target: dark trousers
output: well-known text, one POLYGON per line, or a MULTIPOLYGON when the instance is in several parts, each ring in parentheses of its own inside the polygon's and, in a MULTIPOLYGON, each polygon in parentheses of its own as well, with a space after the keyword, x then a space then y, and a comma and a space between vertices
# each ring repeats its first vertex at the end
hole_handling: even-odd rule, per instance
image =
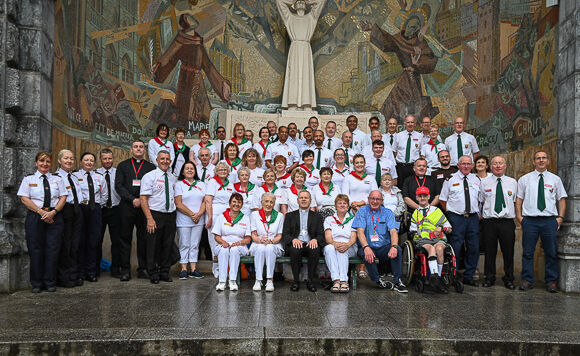
MULTIPOLYGON (((393 274, 393 279, 395 283, 400 282, 402 267, 402 250, 400 246, 396 246, 397 251, 397 255, 393 260, 388 257, 389 250, 391 249, 391 244, 383 246, 376 248, 371 248, 376 257, 382 262, 386 261, 390 259, 391 263, 391 267, 393 274)), ((357 253, 359 257, 365 261, 365 265, 369 274, 369 277, 372 281, 377 282, 379 281, 379 276, 378 267, 376 263, 369 263, 365 260, 364 253, 364 249, 359 248, 357 253)))
POLYGON ((472 280, 478 263, 479 255, 479 218, 477 214, 472 214, 467 217, 455 213, 449 212, 447 217, 452 226, 452 232, 449 238, 449 241, 458 259, 464 258, 465 269, 464 278, 468 280, 472 280), (464 257, 462 247, 465 242, 466 249, 464 257))
POLYGON ((398 162, 396 163, 397 181, 397 187, 402 190, 403 184, 406 178, 415 174, 415 173, 413 169, 413 163, 403 163, 398 162))
POLYGON ((138 271, 144 271, 147 269, 146 250, 147 252, 146 233, 146 223, 144 215, 141 208, 134 208, 132 204, 122 201, 119 206, 119 208, 122 224, 121 223, 120 248, 120 266, 122 274, 130 274, 131 266, 131 252, 134 228, 136 231, 136 244, 138 263, 138 271))
POLYGON ((79 273, 79 277, 90 276, 95 276, 97 271, 95 263, 97 253, 98 243, 100 239, 102 219, 101 207, 97 203, 92 211, 89 206, 90 205, 81 204, 80 208, 83 216, 83 225, 81 237, 79 244, 78 261, 79 273))
POLYGON ((58 258, 62 234, 64 229, 63 224, 62 214, 57 214, 53 223, 49 224, 42 221, 40 215, 30 211, 28 211, 25 221, 25 234, 30 261, 30 282, 33 288, 51 287, 56 285, 58 258))
POLYGON ((295 282, 299 282, 300 275, 300 271, 302 264, 302 257, 308 257, 308 281, 312 281, 312 280, 316 274, 316 270, 318 263, 319 258, 321 254, 320 251, 320 246, 314 249, 307 246, 308 243, 302 242, 302 248, 296 248, 291 244, 287 247, 288 254, 291 259, 291 265, 293 276, 295 282))
POLYGON ((75 280, 79 278, 78 271, 78 252, 80 239, 83 226, 83 218, 79 205, 76 210, 73 204, 66 203, 62 211, 63 225, 64 225, 62 239, 60 247, 58 267, 58 280, 60 283, 64 283, 75 280))
POLYGON ((107 225, 109 228, 109 233, 111 244, 111 273, 120 273, 120 253, 121 219, 119 206, 115 206, 111 208, 102 208, 102 221, 101 234, 97 250, 97 255, 96 264, 97 270, 99 270, 102 257, 102 246, 107 225))
POLYGON ((491 283, 495 282, 497 248, 498 240, 503 255, 504 267, 504 277, 501 279, 505 282, 513 282, 514 278, 513 274, 514 264, 515 227, 514 219, 491 218, 482 220, 482 235, 485 242, 485 260, 484 271, 485 279, 491 283))
POLYGON ((559 275, 557 259, 557 221, 555 217, 529 217, 527 216, 523 218, 522 225, 523 232, 522 241, 523 254, 522 257, 522 279, 532 283, 534 282, 534 254, 538 238, 541 238, 541 245, 544 251, 545 261, 545 282, 548 283, 557 281, 559 275))
POLYGON ((165 277, 169 275, 169 270, 172 264, 172 255, 176 230, 176 213, 163 213, 151 211, 152 216, 156 223, 157 228, 153 234, 147 233, 146 237, 147 249, 147 269, 151 278, 165 277))

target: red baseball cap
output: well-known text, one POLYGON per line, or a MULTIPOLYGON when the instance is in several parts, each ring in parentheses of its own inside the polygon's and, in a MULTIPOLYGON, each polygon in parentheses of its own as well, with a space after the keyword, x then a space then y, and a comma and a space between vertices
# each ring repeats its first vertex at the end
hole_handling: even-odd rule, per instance
POLYGON ((429 195, 430 193, 429 188, 427 187, 421 186, 423 187, 418 187, 416 191, 416 195, 420 195, 424 194, 425 195, 429 195))

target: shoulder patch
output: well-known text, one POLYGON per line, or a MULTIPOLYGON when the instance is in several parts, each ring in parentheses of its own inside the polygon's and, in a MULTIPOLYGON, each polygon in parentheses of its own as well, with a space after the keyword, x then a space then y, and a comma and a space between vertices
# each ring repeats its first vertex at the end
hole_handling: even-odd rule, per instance
POLYGON ((29 174, 27 174, 26 177, 31 176, 32 176, 35 174, 33 173, 29 174))
POLYGON ((54 176, 60 177, 60 174, 57 172, 51 174, 54 176))
POLYGON ((93 172, 99 175, 103 176, 103 174, 98 172, 96 170, 94 171, 93 172))

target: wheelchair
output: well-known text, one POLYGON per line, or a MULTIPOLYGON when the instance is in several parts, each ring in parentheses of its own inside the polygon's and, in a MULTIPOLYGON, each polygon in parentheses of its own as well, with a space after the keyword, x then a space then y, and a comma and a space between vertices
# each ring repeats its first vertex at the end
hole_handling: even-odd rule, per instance
MULTIPOLYGON (((408 287, 414 278, 416 279, 415 286, 415 290, 420 293, 424 292, 425 286, 429 285, 429 272, 427 259, 428 257, 426 250, 422 248, 416 249, 415 244, 407 238, 401 245, 402 251, 402 279, 408 287)), ((443 284, 447 289, 454 288, 457 293, 462 293, 464 289, 464 285, 458 276, 457 271, 455 254, 451 245, 446 243, 444 254, 444 260, 443 269, 441 275, 441 280, 443 284)))

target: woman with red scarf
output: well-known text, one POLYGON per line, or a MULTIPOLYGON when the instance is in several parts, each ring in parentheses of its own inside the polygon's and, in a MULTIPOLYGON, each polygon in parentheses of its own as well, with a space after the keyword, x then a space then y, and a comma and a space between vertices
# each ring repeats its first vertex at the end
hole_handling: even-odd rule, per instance
POLYGON ((238 291, 238 286, 236 282, 240 261, 240 257, 248 255, 248 248, 245 246, 251 242, 251 227, 250 218, 241 211, 243 206, 243 197, 238 193, 233 193, 229 200, 229 208, 217 217, 216 221, 212 230, 216 244, 215 250, 218 257, 219 269, 219 281, 216 287, 216 291, 224 291, 226 287, 226 282, 228 278, 228 267, 229 269, 229 287, 230 291, 238 291))
POLYGON ((243 205, 242 211, 245 215, 250 216, 251 211, 254 204, 254 196, 257 191, 257 186, 250 181, 250 177, 251 171, 246 167, 242 167, 237 171, 238 175, 238 182, 234 184, 234 191, 242 195, 243 199, 243 205))
MULTIPOLYGON (((307 174, 302 168, 298 167, 292 171, 291 178, 293 183, 286 191, 288 206, 288 213, 299 209, 298 200, 297 201, 299 192, 303 190, 307 190, 307 186, 305 184, 307 174)), ((310 206, 312 210, 316 207, 314 199, 311 199, 311 204, 310 206)))
POLYGON ((252 147, 252 143, 247 139, 245 137, 245 128, 243 124, 237 123, 234 127, 233 132, 233 136, 228 142, 228 144, 231 143, 235 144, 238 148, 238 157, 242 158, 241 157, 246 150, 252 147))
POLYGON ((250 172, 250 181, 257 186, 261 186, 263 183, 263 176, 264 172, 262 159, 256 149, 252 148, 246 150, 242 156, 241 163, 242 166, 248 168, 250 172))
POLYGON ((374 176, 367 175, 365 168, 366 162, 364 156, 361 154, 356 154, 353 158, 353 164, 354 170, 345 178, 341 189, 342 193, 348 195, 351 201, 351 208, 356 212, 361 207, 368 204, 368 196, 371 191, 379 189, 374 176))
POLYGON ((207 129, 202 129, 199 133, 200 142, 192 146, 190 150, 189 156, 189 160, 193 162, 199 166, 201 162, 198 156, 200 148, 208 148, 211 152, 211 156, 210 163, 215 165, 218 161, 219 157, 218 156, 218 149, 210 140, 211 135, 207 129))
POLYGON ((268 152, 269 147, 271 143, 269 140, 270 134, 269 136, 269 131, 267 127, 263 127, 259 130, 259 134, 258 136, 260 140, 253 145, 253 147, 258 153, 262 161, 262 165, 261 168, 266 169, 266 155, 268 152))
POLYGON ((447 149, 444 143, 438 140, 439 132, 438 125, 432 124, 430 128, 429 135, 429 141, 421 147, 421 151, 420 155, 427 160, 427 165, 428 167, 426 175, 431 175, 431 172, 442 167, 438 159, 438 153, 443 150, 447 149))
POLYGON ((280 242, 282 237, 284 215, 274 209, 276 202, 276 196, 270 192, 266 192, 261 197, 261 209, 257 211, 252 212, 251 216, 252 244, 250 248, 250 254, 254 256, 254 263, 256 271, 256 281, 253 287, 253 291, 261 291, 262 286, 264 263, 266 266, 266 275, 267 281, 265 287, 265 291, 270 292, 274 290, 273 278, 276 258, 284 255, 284 250, 280 242))
POLYGON ((224 152, 224 160, 220 161, 227 164, 229 168, 230 172, 229 177, 230 182, 234 183, 238 181, 237 170, 242 167, 241 162, 241 158, 238 157, 239 153, 239 147, 235 144, 231 142, 225 145, 224 152))
POLYGON ((344 180, 346 176, 350 174, 350 169, 346 162, 346 153, 344 149, 339 148, 334 151, 334 162, 331 167, 332 173, 333 171, 332 177, 332 181, 335 186, 341 187, 344 180))
POLYGON ((174 175, 178 178, 181 171, 182 165, 189 160, 190 149, 184 142, 186 132, 183 128, 178 128, 174 134, 176 140, 173 144, 174 155, 175 159, 171 163, 171 170, 174 175))
POLYGON ((276 185, 281 189, 288 189, 292 185, 291 174, 287 170, 287 159, 283 156, 279 155, 274 158, 274 165, 276 177, 276 185))
POLYGON ((173 162, 175 158, 174 148, 173 150, 172 143, 168 140, 169 132, 169 127, 165 124, 159 124, 156 130, 156 137, 152 138, 148 143, 147 147, 148 151, 149 161, 153 163, 157 167, 157 163, 156 159, 158 154, 160 150, 165 150, 169 152, 171 161, 173 162))
POLYGON ((335 199, 341 192, 340 187, 336 185, 332 182, 333 173, 330 167, 322 167, 320 170, 320 174, 321 180, 319 184, 312 189, 312 197, 316 204, 318 212, 321 214, 323 219, 335 213, 335 199))
POLYGON ((276 181, 276 173, 271 169, 267 169, 264 173, 264 184, 258 187, 257 191, 254 196, 254 209, 260 209, 262 205, 261 198, 265 193, 273 193, 276 199, 274 207, 273 209, 285 215, 287 211, 287 202, 286 189, 282 189, 277 186, 276 181))
POLYGON ((306 149, 302 154, 302 159, 303 163, 298 166, 303 169, 307 174, 305 183, 308 190, 312 191, 313 188, 320 183, 320 173, 318 169, 315 169, 313 164, 314 160, 314 153, 311 149, 306 149))

